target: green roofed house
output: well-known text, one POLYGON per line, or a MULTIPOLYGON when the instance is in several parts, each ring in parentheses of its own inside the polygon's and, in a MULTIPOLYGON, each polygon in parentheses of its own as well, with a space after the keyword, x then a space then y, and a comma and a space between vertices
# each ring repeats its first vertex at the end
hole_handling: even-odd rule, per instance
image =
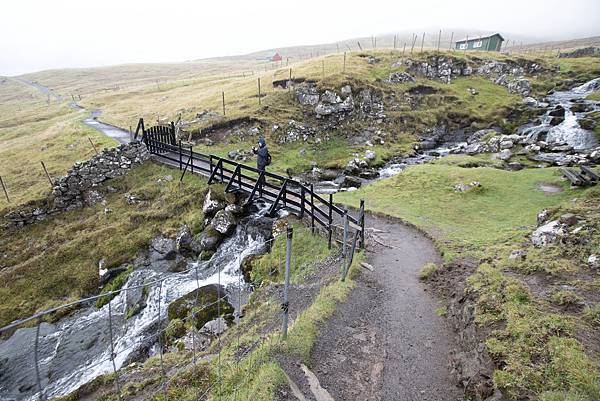
POLYGON ((479 36, 471 38, 468 37, 464 39, 456 41, 455 46, 455 50, 469 50, 492 51, 500 51, 504 38, 498 33, 487 36, 479 36))

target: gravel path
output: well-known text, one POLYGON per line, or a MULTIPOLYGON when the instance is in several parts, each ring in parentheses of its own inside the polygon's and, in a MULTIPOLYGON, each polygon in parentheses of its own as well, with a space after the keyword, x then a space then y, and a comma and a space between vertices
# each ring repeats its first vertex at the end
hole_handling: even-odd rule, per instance
MULTIPOLYGON (((310 367, 320 382, 335 400, 378 400, 388 401, 407 400, 451 401, 463 399, 463 392, 450 381, 448 365, 451 333, 442 318, 438 317, 435 311, 440 305, 415 275, 425 263, 440 262, 440 257, 430 240, 416 230, 391 219, 367 215, 367 227, 373 227, 385 232, 376 234, 379 241, 387 245, 369 244, 368 260, 374 268, 372 272, 365 269, 357 280, 357 286, 346 303, 340 305, 334 316, 325 324, 314 348, 310 367)), ((309 400, 316 400, 300 367, 292 364, 283 367, 309 400)), ((290 396, 284 399, 296 399, 290 396)))

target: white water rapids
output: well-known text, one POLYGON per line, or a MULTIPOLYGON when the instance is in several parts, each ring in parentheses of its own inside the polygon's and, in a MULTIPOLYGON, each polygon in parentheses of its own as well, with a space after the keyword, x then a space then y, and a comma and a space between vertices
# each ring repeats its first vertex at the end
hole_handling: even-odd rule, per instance
MULTIPOLYGON (((221 284, 231 291, 240 285, 245 285, 240 268, 241 261, 248 255, 265 252, 265 237, 252 226, 266 214, 267 206, 263 204, 260 211, 247 218, 237 226, 235 233, 223 243, 209 261, 188 264, 188 270, 178 273, 157 270, 151 266, 134 270, 124 286, 123 291, 100 309, 90 306, 62 319, 56 325, 43 323, 40 328, 39 352, 40 372, 45 396, 49 398, 65 395, 101 375, 114 371, 110 357, 109 306, 111 310, 116 368, 121 368, 139 353, 144 354, 157 342, 156 334, 159 324, 164 330, 168 304, 200 287, 210 284, 221 284), (160 280, 149 288, 145 307, 136 315, 126 320, 127 298, 142 284, 160 280), (196 279, 196 269, 198 274, 198 283, 196 279)), ((0 401, 38 399, 33 350, 35 338, 35 328, 18 329, 9 339, 0 342, 0 401)))

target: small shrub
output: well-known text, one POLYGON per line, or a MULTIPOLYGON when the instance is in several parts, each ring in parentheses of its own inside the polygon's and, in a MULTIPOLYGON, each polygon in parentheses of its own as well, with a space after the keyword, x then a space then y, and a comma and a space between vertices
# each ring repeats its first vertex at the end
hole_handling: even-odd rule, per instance
POLYGON ((552 296, 552 300, 559 305, 564 306, 575 305, 581 301, 581 297, 580 297, 572 291, 566 290, 561 290, 556 292, 552 296))
POLYGON ((590 322, 596 326, 600 326, 600 304, 597 304, 591 307, 587 307, 584 311, 584 315, 590 322))
POLYGON ((436 264, 430 262, 430 263, 425 264, 418 273, 417 277, 421 280, 425 280, 427 279, 435 273, 439 268, 436 264))

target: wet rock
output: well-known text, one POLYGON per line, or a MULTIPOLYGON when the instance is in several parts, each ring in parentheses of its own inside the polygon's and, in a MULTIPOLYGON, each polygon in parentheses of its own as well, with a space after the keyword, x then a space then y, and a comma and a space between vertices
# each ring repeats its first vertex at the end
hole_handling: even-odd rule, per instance
POLYGON ((345 171, 354 174, 352 173, 357 174, 362 170, 367 168, 368 164, 365 160, 357 158, 353 158, 355 159, 350 160, 347 165, 345 171))
POLYGON ((595 269, 599 269, 600 267, 600 255, 596 254, 592 254, 588 257, 587 261, 590 268, 595 269))
POLYGON ((109 282, 117 276, 128 269, 130 265, 129 264, 125 264, 115 267, 109 269, 105 268, 105 260, 103 257, 99 262, 98 267, 99 265, 99 282, 100 286, 103 286, 109 282))
POLYGON ((554 220, 547 223, 541 226, 534 231, 531 236, 531 240, 533 244, 537 247, 542 247, 558 243, 563 241, 568 234, 566 227, 568 226, 561 224, 558 220, 554 220))
POLYGON ((489 136, 493 136, 498 134, 497 130, 491 129, 483 129, 477 131, 471 135, 467 138, 467 142, 468 144, 472 144, 481 141, 484 137, 489 136))
POLYGON ((179 230, 176 237, 175 242, 176 246, 175 247, 176 251, 181 254, 188 254, 193 253, 192 244, 193 240, 190 229, 187 225, 183 225, 179 230))
POLYGON ((219 311, 221 316, 227 315, 234 312, 234 307, 225 299, 225 288, 222 286, 211 284, 199 288, 172 302, 168 307, 168 318, 170 322, 175 319, 188 320, 198 329, 202 328, 206 323, 219 317, 219 311), (194 310, 195 318, 191 320, 190 316, 194 310))
POLYGON ((180 272, 187 270, 188 264, 187 260, 181 255, 177 255, 173 262, 169 266, 167 271, 175 273, 180 272))
POLYGON ((526 97, 523 99, 523 103, 528 106, 531 107, 537 107, 538 105, 538 103, 536 99, 532 97, 526 97))
POLYGON ((158 236, 151 241, 150 250, 150 258, 152 261, 169 260, 173 260, 176 258, 175 241, 162 236, 158 236))
POLYGON ((563 117, 564 119, 565 114, 565 110, 563 106, 559 105, 547 114, 550 116, 555 117, 563 117))
POLYGON ((222 234, 212 228, 212 226, 210 226, 204 230, 200 236, 200 247, 202 252, 206 250, 209 251, 215 251, 220 243, 221 243, 223 238, 222 234))
POLYGON ((235 217, 231 211, 225 209, 217 212, 214 217, 211 221, 211 227, 219 233, 223 235, 228 235, 232 231, 236 224, 236 220, 235 217))
POLYGON ((224 201, 216 199, 212 189, 209 189, 205 198, 203 205, 203 212, 205 216, 211 216, 218 212, 226 207, 226 203, 224 201))
POLYGON ((341 175, 335 179, 334 182, 342 188, 358 188, 362 185, 362 181, 358 178, 353 176, 347 175, 341 175))
POLYGON ((388 76, 387 80, 389 83, 396 84, 406 83, 408 82, 413 83, 417 81, 409 74, 405 72, 393 72, 388 76))

